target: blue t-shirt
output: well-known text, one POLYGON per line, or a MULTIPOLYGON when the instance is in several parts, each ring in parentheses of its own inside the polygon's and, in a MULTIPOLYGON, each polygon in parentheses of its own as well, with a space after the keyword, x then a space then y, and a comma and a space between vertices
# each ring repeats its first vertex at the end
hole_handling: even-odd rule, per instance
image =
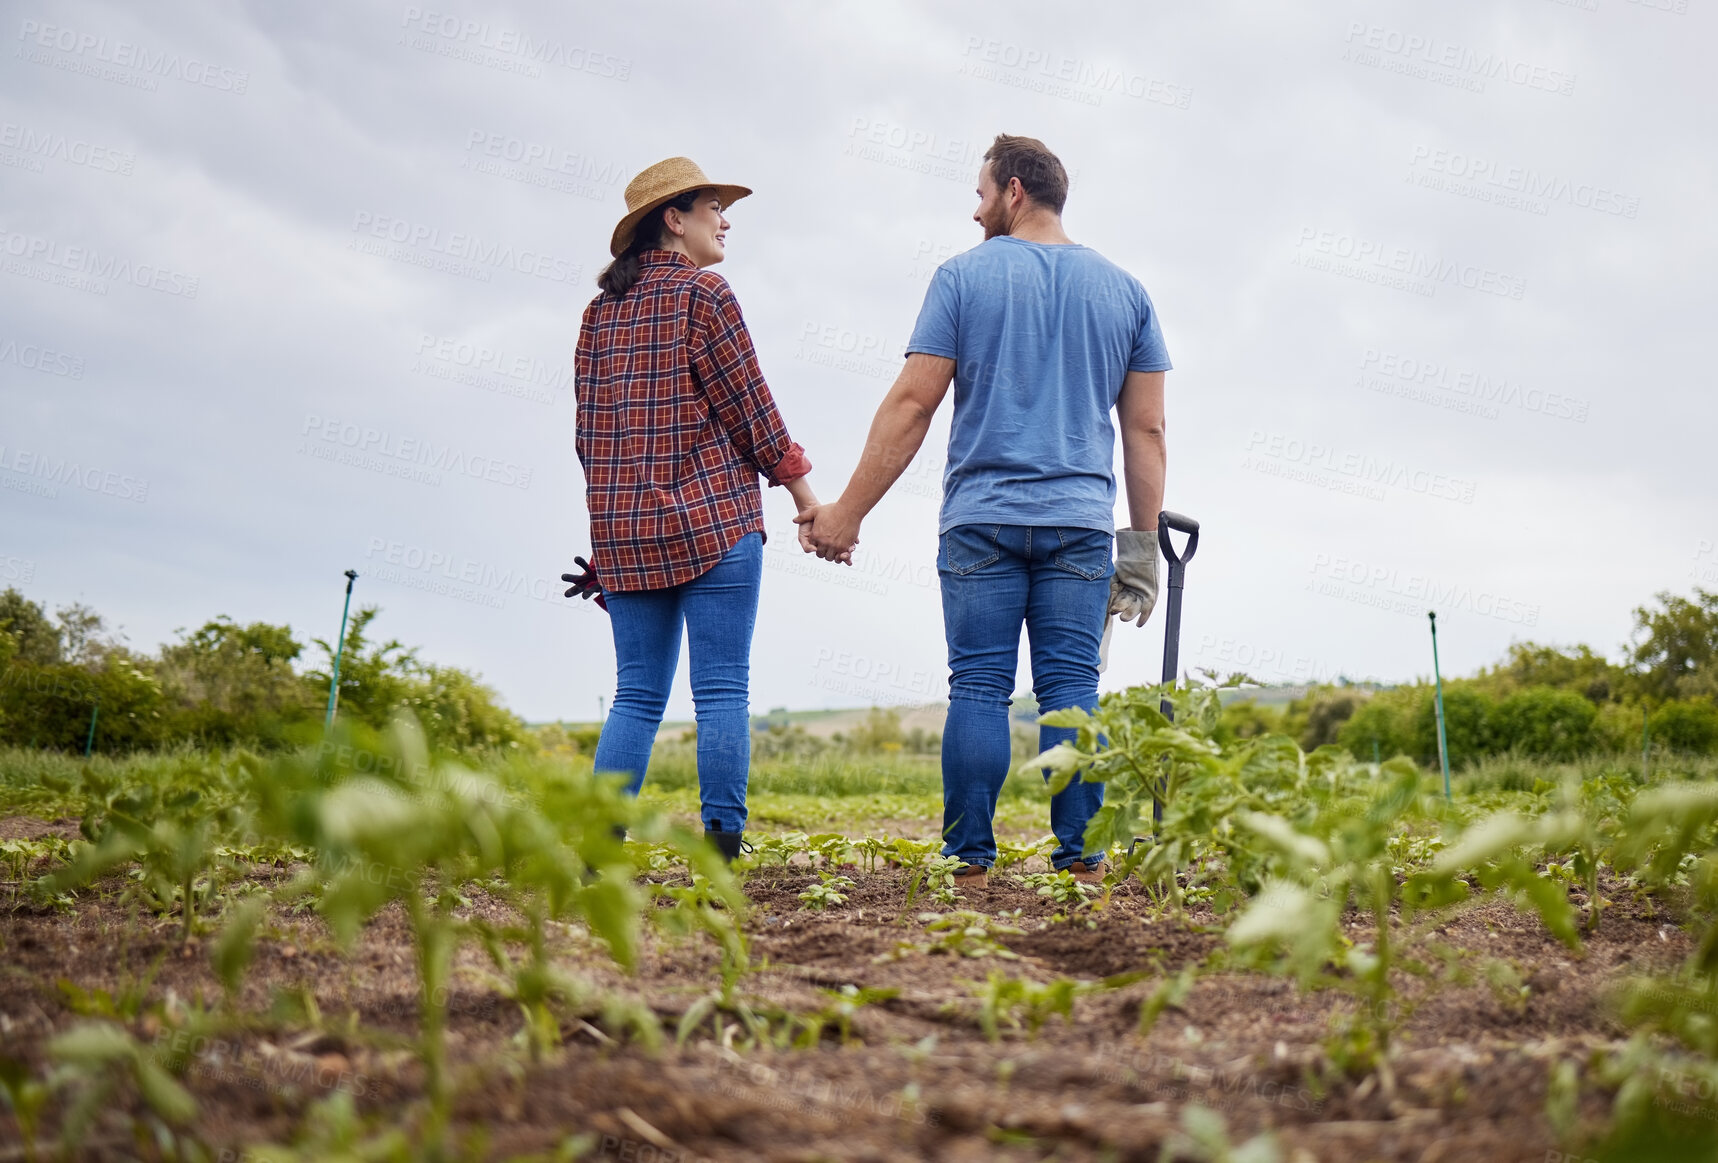
POLYGON ((955 359, 954 402, 939 533, 964 524, 1060 525, 1109 531, 1114 528, 1115 487, 1111 414, 1128 371, 1163 371, 1172 368, 1151 300, 1138 280, 1085 245, 1040 244, 1000 235, 943 263, 933 278, 906 351, 955 359))

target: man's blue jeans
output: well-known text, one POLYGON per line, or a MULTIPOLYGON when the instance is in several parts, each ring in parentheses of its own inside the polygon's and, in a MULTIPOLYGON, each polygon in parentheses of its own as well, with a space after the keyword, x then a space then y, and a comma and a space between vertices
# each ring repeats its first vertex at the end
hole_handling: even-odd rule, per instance
POLYGON ((678 665, 682 624, 686 627, 697 728, 697 760, 704 825, 726 832, 743 832, 747 818, 746 795, 750 762, 749 657, 761 583, 762 537, 754 532, 742 537, 714 567, 688 583, 663 589, 605 593, 614 638, 618 680, 612 711, 603 726, 594 759, 595 771, 627 773, 629 793, 638 794, 678 665))
MULTIPOLYGON (((1106 531, 1051 526, 963 525, 942 534, 938 558, 950 668, 950 706, 942 742, 945 854, 986 868, 996 861, 993 814, 1011 762, 1009 707, 1015 684, 1021 625, 1029 635, 1034 693, 1041 710, 1096 706, 1100 642, 1106 618, 1112 563, 1112 535, 1106 531)), ((1081 859, 1085 827, 1102 803, 1103 784, 1075 781, 1051 800, 1051 827, 1059 842, 1051 864, 1060 870, 1081 859)), ((1043 750, 1074 737, 1074 730, 1040 727, 1039 738, 1043 750)))

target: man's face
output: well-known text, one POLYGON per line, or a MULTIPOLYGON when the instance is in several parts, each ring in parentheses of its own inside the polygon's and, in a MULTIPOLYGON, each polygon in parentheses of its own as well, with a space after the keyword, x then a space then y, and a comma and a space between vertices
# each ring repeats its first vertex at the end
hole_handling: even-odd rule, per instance
POLYGON ((1008 233, 1008 217, 1009 211, 1007 190, 998 188, 988 162, 981 166, 977 190, 980 201, 973 218, 983 228, 985 241, 1008 233))

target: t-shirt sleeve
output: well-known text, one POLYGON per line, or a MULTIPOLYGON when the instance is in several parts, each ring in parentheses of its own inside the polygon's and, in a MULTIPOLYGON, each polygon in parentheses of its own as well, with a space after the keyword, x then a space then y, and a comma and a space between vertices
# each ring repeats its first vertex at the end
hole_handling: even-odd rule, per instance
POLYGON ((959 276, 945 263, 934 275, 906 349, 908 353, 920 353, 950 359, 958 359, 957 340, 959 317, 959 276))
POLYGON ((1135 339, 1128 366, 1129 371, 1148 372, 1173 370, 1160 328, 1157 314, 1148 294, 1141 287, 1140 294, 1140 327, 1135 339))

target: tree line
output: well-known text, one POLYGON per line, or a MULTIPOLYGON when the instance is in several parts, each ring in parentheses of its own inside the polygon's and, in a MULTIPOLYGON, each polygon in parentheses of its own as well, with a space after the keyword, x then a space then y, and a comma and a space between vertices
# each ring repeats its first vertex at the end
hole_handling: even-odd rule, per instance
MULTIPOLYGON (((182 745, 284 747, 316 738, 327 703, 333 647, 321 638, 302 643, 289 626, 217 617, 149 655, 128 648, 93 609, 74 603, 49 614, 14 588, 0 593, 0 745, 112 754, 182 745), (309 648, 320 652, 320 665, 307 665, 309 648)), ((1555 760, 1642 748, 1697 754, 1718 754, 1718 593, 1696 588, 1690 598, 1665 592, 1633 612, 1634 632, 1617 663, 1587 647, 1516 642, 1498 665, 1443 683, 1446 731, 1453 765, 1505 753, 1555 760)), ((415 648, 374 637, 375 607, 362 607, 350 620, 341 665, 339 707, 343 716, 380 729, 401 709, 413 712, 436 747, 461 751, 524 747, 590 753, 595 746, 595 726, 530 729, 475 674, 423 661, 415 648)), ((1241 697, 1226 705, 1218 733, 1223 742, 1265 733, 1288 733, 1306 749, 1339 744, 1361 759, 1406 754, 1427 765, 1438 761, 1432 683, 1426 679, 1381 690, 1347 684, 1315 687, 1280 709, 1241 697)), ((878 710, 842 739, 818 740, 784 721, 760 720, 753 746, 759 758, 809 758, 823 750, 935 754, 941 741, 934 733, 903 733, 896 712, 878 710)))
MULTIPOLYGON (((1506 659, 1471 676, 1443 681, 1446 736, 1452 766, 1508 753, 1536 759, 1567 760, 1589 754, 1649 751, 1689 754, 1718 754, 1718 593, 1695 588, 1692 598, 1661 592, 1652 603, 1633 610, 1634 632, 1618 663, 1582 644, 1568 649, 1528 641, 1510 645, 1506 659)), ((1348 685, 1315 687, 1280 710, 1240 698, 1225 707, 1221 733, 1233 738, 1280 732, 1295 737, 1304 749, 1334 743, 1367 760, 1405 754, 1428 766, 1439 761, 1433 683, 1428 679, 1378 690, 1348 685)))
MULTIPOLYGON (((50 614, 11 587, 0 595, 0 745, 112 754, 182 745, 284 747, 316 737, 328 699, 333 646, 322 639, 300 642, 289 626, 217 617, 149 655, 128 648, 95 611, 76 602, 50 614), (322 665, 297 669, 309 645, 321 651, 322 665)), ((340 672, 340 715, 380 729, 400 709, 413 711, 435 746, 457 750, 517 747, 535 742, 529 730, 478 677, 460 669, 427 662, 397 640, 377 641, 371 628, 379 609, 363 606, 349 621, 340 672)))

